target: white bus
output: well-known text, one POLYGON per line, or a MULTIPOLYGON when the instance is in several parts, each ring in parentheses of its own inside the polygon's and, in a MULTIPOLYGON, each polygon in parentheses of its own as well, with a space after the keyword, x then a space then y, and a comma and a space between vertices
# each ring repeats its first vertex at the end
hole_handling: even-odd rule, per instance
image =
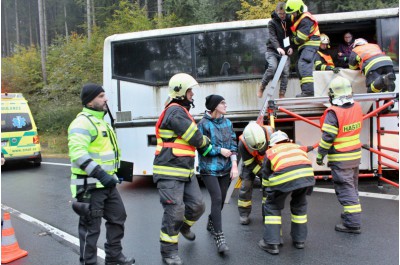
MULTIPOLYGON (((197 121, 201 118, 205 110, 205 97, 210 94, 219 94, 225 97, 228 107, 227 117, 232 121, 238 136, 250 120, 255 120, 265 99, 258 99, 256 93, 264 71, 268 19, 253 20, 219 23, 153 30, 113 35, 106 38, 104 45, 104 54, 103 85, 109 100, 109 107, 115 119, 115 126, 122 151, 123 160, 134 161, 134 175, 152 175, 152 167, 156 145, 155 124, 164 107, 164 103, 168 96, 168 81, 175 73, 184 72, 190 74, 199 82, 200 87, 194 91, 195 107, 191 112, 197 121)), ((321 33, 325 33, 331 38, 331 47, 336 47, 343 39, 344 30, 352 30, 355 38, 361 37, 378 44, 393 58, 398 84, 399 32, 399 8, 315 15, 319 23, 321 33)), ((293 121, 289 121, 276 123, 277 128, 283 130, 298 143, 305 145, 315 144, 319 139, 321 134, 318 128, 314 128, 301 121, 293 121)), ((317 116, 322 114, 327 104, 313 104, 312 100, 298 99, 303 105, 291 104, 291 111, 307 116, 317 116)), ((359 71, 345 69, 338 73, 352 79, 355 93, 366 93, 365 80, 359 71)), ((293 97, 300 92, 300 83, 293 69, 286 94, 287 99, 275 100, 277 104, 287 102, 298 102, 293 97)), ((333 72, 315 72, 315 96, 326 96, 326 82, 332 77, 333 72)), ((374 122, 365 121, 362 139, 367 144, 374 146, 374 122)), ((376 159, 364 149, 361 170, 371 170, 376 167, 376 159)), ((373 102, 363 102, 364 113, 368 112, 373 102)), ((287 117, 286 113, 277 112, 277 117, 287 117)), ((396 117, 395 127, 389 130, 398 130, 398 121, 396 117)), ((316 170, 329 170, 315 165, 316 170)), ((277 99, 278 88, 274 93, 277 99)), ((398 133, 395 138, 398 144, 398 133)), ((316 155, 311 152, 309 157, 316 155)))

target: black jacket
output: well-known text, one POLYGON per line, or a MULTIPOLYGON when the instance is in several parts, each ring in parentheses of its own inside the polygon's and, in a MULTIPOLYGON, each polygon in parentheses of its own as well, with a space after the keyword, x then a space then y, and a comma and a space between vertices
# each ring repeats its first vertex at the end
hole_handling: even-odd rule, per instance
POLYGON ((285 21, 281 21, 281 20, 276 12, 274 12, 276 11, 272 12, 271 19, 268 24, 268 30, 269 34, 268 39, 266 43, 268 52, 273 52, 278 53, 276 48, 281 48, 285 50, 286 53, 289 48, 291 46, 284 48, 283 41, 285 37, 291 37, 292 33, 290 29, 291 25, 290 16, 286 15, 285 21))

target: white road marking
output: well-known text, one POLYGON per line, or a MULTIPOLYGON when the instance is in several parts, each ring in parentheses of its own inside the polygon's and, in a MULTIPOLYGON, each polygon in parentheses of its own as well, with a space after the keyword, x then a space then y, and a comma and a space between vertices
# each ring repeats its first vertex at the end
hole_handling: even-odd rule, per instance
POLYGON ((41 164, 55 165, 66 166, 70 167, 72 165, 70 164, 60 163, 46 162, 41 162, 41 164))
MULTIPOLYGON (((20 212, 19 211, 7 206, 3 204, 1 204, 1 208, 5 211, 17 216, 22 219, 30 223, 35 224, 42 227, 50 233, 55 235, 75 245, 79 248, 79 239, 46 223, 43 222, 30 216, 20 212)), ((100 258, 105 259, 105 253, 103 249, 98 248, 97 251, 97 256, 100 258)))
MULTIPOLYGON (((392 195, 375 193, 365 192, 359 192, 359 196, 362 197, 366 197, 382 199, 395 200, 399 200, 399 195, 392 195)), ((330 193, 335 193, 335 191, 334 189, 322 188, 314 187, 313 191, 317 192, 330 193)))

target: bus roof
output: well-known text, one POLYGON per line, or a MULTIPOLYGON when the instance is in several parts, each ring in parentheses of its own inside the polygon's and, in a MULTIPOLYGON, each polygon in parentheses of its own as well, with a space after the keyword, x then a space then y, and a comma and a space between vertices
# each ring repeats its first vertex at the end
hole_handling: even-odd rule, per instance
POLYGON ((1 98, 4 99, 24 99, 24 98, 22 93, 1 93, 1 98))
MULTIPOLYGON (((180 34, 179 35, 199 32, 203 32, 228 29, 235 29, 257 27, 265 26, 270 19, 259 19, 255 20, 249 20, 226 22, 213 23, 200 25, 195 25, 179 27, 159 29, 111 35, 105 39, 105 43, 130 39, 147 38, 180 34)), ((381 9, 358 11, 321 14, 316 14, 315 16, 319 23, 338 21, 342 22, 372 19, 387 17, 392 17, 399 16, 399 8, 389 8, 385 9, 381 9)))

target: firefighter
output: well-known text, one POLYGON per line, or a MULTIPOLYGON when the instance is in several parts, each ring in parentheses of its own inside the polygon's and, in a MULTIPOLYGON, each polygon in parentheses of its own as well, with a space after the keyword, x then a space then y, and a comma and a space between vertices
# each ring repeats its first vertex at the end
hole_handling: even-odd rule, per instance
POLYGON ((365 39, 359 38, 354 41, 353 45, 353 49, 350 55, 349 62, 349 68, 353 70, 358 69, 366 76, 366 84, 368 93, 376 93, 390 91, 388 92, 393 92, 395 89, 395 84, 394 82, 396 79, 393 68, 393 63, 390 57, 385 54, 377 44, 368 43, 365 39))
POLYGON ((317 51, 320 45, 320 34, 317 20, 307 11, 307 7, 302 0, 287 0, 285 12, 291 15, 291 19, 292 23, 291 30, 293 34, 292 44, 293 43, 298 46, 298 50, 299 56, 297 64, 297 72, 300 79, 301 89, 302 93, 295 96, 297 97, 307 97, 314 96, 314 87, 313 72, 315 59, 317 51))
MULTIPOLYGON (((251 222, 249 216, 252 209, 252 195, 255 176, 260 174, 261 165, 267 148, 270 137, 274 130, 271 126, 261 126, 252 120, 245 128, 242 135, 239 138, 238 151, 243 162, 241 177, 241 186, 239 190, 238 207, 240 218, 240 223, 243 225, 247 225, 251 222)), ((263 198, 264 203, 265 198, 263 198)))
POLYGON ((323 160, 326 155, 328 156, 328 165, 331 169, 335 191, 338 199, 343 208, 342 219, 342 223, 336 225, 335 230, 341 232, 353 233, 357 234, 361 233, 361 207, 358 194, 358 182, 359 166, 361 158, 361 149, 360 134, 362 127, 363 116, 362 109, 359 103, 354 101, 352 95, 352 88, 349 80, 339 76, 332 80, 329 86, 329 96, 332 106, 327 109, 321 119, 322 129, 322 137, 319 144, 316 162, 319 165, 323 165, 323 160))
POLYGON ((116 174, 120 160, 120 152, 114 130, 103 118, 107 112, 107 100, 103 88, 96 84, 85 84, 82 89, 81 94, 83 109, 72 122, 68 129, 68 140, 69 154, 71 161, 71 188, 72 196, 78 200, 73 203, 73 209, 79 216, 80 260, 81 264, 97 264, 97 243, 100 232, 102 218, 106 219, 107 240, 104 245, 106 265, 128 265, 136 263, 134 259, 125 257, 122 253, 121 239, 124 235, 124 224, 127 216, 124 205, 116 186, 120 181, 116 174))
POLYGON ((333 59, 328 49, 330 48, 330 42, 329 37, 325 34, 322 33, 320 36, 321 40, 320 48, 317 52, 315 63, 315 70, 320 71, 326 71, 331 70, 336 74, 340 72, 340 69, 336 67, 335 66, 333 59))
POLYGON ((264 206, 264 233, 263 237, 258 244, 260 248, 273 255, 279 254, 279 245, 281 241, 281 212, 284 207, 286 197, 290 194, 292 198, 290 203, 291 213, 291 234, 294 247, 298 249, 303 249, 307 235, 307 203, 306 196, 310 187, 314 186, 315 182, 312 164, 308 158, 306 152, 313 150, 313 146, 300 146, 294 143, 288 138, 287 134, 279 130, 272 134, 270 142, 262 168, 263 186, 265 190, 266 200, 264 206))
POLYGON ((156 124, 156 132, 157 144, 153 168, 153 179, 157 186, 164 211, 160 233, 161 255, 165 263, 176 265, 183 264, 181 259, 178 255, 178 236, 180 232, 187 239, 191 241, 195 240, 195 235, 190 228, 201 216, 205 210, 205 205, 198 181, 194 171, 195 153, 195 149, 198 148, 199 154, 205 156, 212 148, 209 139, 199 131, 195 122, 189 111, 191 106, 193 106, 193 93, 192 89, 198 87, 197 81, 190 75, 183 73, 179 73, 171 77, 169 84, 169 99, 167 100, 165 109, 161 114, 156 124))

